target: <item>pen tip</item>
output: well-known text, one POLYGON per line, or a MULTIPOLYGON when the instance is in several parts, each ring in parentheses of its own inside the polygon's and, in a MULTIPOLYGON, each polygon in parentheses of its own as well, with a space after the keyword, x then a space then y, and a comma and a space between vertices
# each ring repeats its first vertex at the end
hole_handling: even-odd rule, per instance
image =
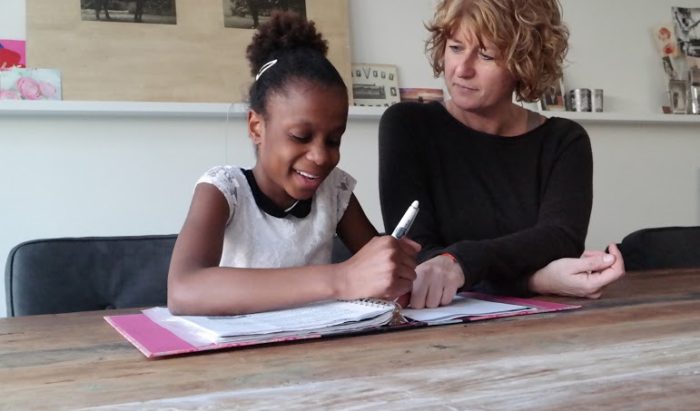
POLYGON ((418 208, 419 206, 419 202, 418 200, 414 200, 412 204, 411 203, 411 207, 413 207, 418 208))

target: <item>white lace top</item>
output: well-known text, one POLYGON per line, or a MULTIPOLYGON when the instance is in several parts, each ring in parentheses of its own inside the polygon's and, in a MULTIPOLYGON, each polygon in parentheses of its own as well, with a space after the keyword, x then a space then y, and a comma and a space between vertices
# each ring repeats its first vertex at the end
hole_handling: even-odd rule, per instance
POLYGON ((222 192, 228 203, 230 212, 225 232, 220 266, 256 268, 268 268, 289 267, 331 263, 332 242, 336 227, 345 212, 356 183, 355 179, 344 171, 336 167, 322 183, 314 195, 310 212, 305 218, 299 218, 290 214, 281 218, 270 215, 258 207, 249 184, 242 170, 234 166, 217 166, 208 171, 196 182, 213 184, 222 192))

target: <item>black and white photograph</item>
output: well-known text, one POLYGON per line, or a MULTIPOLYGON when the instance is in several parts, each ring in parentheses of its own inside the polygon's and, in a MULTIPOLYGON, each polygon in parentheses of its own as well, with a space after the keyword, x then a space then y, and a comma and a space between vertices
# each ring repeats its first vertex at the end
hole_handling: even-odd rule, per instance
POLYGON ((694 8, 676 7, 672 7, 672 12, 676 38, 677 38, 680 51, 685 55, 690 66, 695 66, 700 67, 700 7, 694 8))
POLYGON ((135 0, 131 1, 123 0, 80 0, 81 10, 81 20, 86 21, 117 22, 168 24, 174 25, 177 21, 175 0, 135 0))
POLYGON ((353 102, 355 106, 377 106, 384 107, 389 106, 400 101, 397 70, 397 67, 392 65, 366 64, 354 64, 352 67, 352 78, 353 102))
POLYGON ((306 17, 306 7, 305 0, 223 0, 224 26, 228 28, 255 29, 261 24, 268 19, 271 13, 275 10, 289 10, 306 17))

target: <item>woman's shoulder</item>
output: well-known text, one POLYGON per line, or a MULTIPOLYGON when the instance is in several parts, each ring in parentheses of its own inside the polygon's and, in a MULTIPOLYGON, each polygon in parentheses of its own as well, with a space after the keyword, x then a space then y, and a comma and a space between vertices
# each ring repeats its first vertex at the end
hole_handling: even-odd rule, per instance
POLYGON ((550 132, 560 133, 574 137, 583 137, 588 138, 586 130, 577 122, 570 119, 559 117, 551 117, 546 120, 545 124, 547 124, 550 132))
POLYGON ((444 109, 441 102, 430 102, 426 103, 412 102, 402 102, 389 106, 381 116, 384 121, 393 119, 403 121, 419 118, 424 118, 427 116, 435 116, 444 111, 444 109))
POLYGON ((542 140, 544 145, 556 151, 569 150, 567 149, 583 150, 587 152, 591 150, 591 145, 589 136, 585 128, 575 121, 569 119, 558 117, 551 117, 546 120, 544 127, 540 127, 542 130, 542 140))

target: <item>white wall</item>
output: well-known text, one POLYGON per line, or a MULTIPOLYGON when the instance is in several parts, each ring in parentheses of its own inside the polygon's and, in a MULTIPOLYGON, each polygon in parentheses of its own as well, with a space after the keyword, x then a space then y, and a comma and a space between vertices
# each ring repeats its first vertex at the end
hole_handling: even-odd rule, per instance
MULTIPOLYGON (((235 118, 227 126, 222 118, 124 117, 105 115, 35 116, 7 114, 0 109, 0 266, 4 266, 10 248, 21 241, 46 237, 96 235, 122 235, 178 232, 188 206, 193 182, 206 169, 219 163, 252 164, 253 157, 242 118, 235 118)), ((587 245, 598 248, 639 227, 659 225, 700 225, 700 123, 638 125, 623 123, 583 122, 591 136, 595 157, 594 207, 587 245)), ((663 76, 648 29, 670 19, 670 5, 693 5, 687 0, 620 0, 611 2, 600 0, 566 0, 562 2, 572 31, 570 63, 565 76, 569 87, 605 88, 607 110, 631 113, 653 113, 664 101, 663 76)), ((431 17, 433 0, 350 0, 353 60, 360 63, 390 63, 399 66, 401 87, 441 87, 441 81, 434 79, 423 52, 424 22, 431 17)), ((353 118, 343 141, 341 165, 358 179, 357 195, 375 226, 382 227, 377 185, 377 118, 353 118)), ((0 0, 0 38, 24 38, 24 0, 0 0)), ((0 315, 4 314, 4 291, 0 285, 0 315)))

